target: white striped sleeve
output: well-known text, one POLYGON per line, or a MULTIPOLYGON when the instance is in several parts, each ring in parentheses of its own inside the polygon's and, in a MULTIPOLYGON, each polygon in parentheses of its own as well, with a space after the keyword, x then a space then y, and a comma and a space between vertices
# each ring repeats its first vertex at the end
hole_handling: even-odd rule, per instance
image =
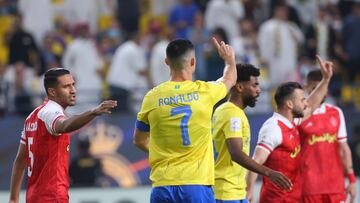
POLYGON ((21 133, 21 137, 20 142, 22 144, 26 144, 26 140, 25 129, 23 129, 21 133))
POLYGON ((261 148, 269 153, 270 153, 278 146, 282 143, 282 139, 281 130, 279 126, 274 123, 270 122, 266 122, 261 128, 259 133, 258 142, 256 147, 257 147, 261 148))
POLYGON ((339 114, 340 124, 339 129, 337 134, 337 138, 338 142, 346 142, 347 140, 347 136, 346 125, 344 115, 341 109, 337 107, 336 106, 336 110, 337 110, 339 114))

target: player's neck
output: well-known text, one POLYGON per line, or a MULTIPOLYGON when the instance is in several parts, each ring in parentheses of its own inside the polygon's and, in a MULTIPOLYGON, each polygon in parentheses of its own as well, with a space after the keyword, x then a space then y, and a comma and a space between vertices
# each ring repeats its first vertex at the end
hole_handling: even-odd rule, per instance
POLYGON ((285 109, 278 109, 277 112, 278 113, 283 116, 291 122, 293 122, 294 118, 293 113, 292 114, 291 110, 285 109))
POLYGON ((179 82, 188 80, 192 81, 192 72, 189 71, 185 69, 181 71, 171 71, 171 74, 170 81, 179 82))
POLYGON ((241 109, 245 109, 246 105, 245 107, 243 100, 239 97, 235 97, 234 95, 230 95, 230 97, 228 101, 234 104, 240 108, 241 109))
POLYGON ((66 109, 67 106, 64 105, 59 101, 55 98, 53 97, 48 97, 48 99, 52 101, 57 103, 58 104, 64 109, 66 109))

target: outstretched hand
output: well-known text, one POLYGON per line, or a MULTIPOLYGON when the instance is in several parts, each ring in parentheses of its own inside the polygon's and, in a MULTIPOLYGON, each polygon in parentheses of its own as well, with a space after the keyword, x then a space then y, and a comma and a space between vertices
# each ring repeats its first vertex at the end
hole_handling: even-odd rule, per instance
POLYGON ((235 54, 233 48, 229 45, 224 42, 225 41, 218 42, 214 36, 212 39, 213 43, 216 48, 218 52, 218 53, 223 60, 228 64, 236 63, 235 62, 235 54))
POLYGON ((96 116, 104 114, 111 114, 111 110, 117 106, 117 101, 111 100, 106 100, 104 101, 98 106, 92 110, 93 112, 96 116))
POLYGON ((320 66, 320 68, 323 78, 327 80, 330 80, 333 74, 333 62, 325 60, 322 60, 320 56, 318 55, 316 55, 316 59, 318 63, 320 66))

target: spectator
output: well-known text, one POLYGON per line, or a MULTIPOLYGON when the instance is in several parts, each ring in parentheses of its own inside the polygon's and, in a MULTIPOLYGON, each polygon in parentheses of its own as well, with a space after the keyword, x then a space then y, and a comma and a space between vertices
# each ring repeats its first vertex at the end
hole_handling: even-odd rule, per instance
POLYGON ((124 32, 125 38, 129 34, 136 32, 139 30, 139 26, 140 10, 139 0, 130 0, 132 1, 124 0, 117 0, 117 18, 120 25, 124 32))
POLYGON ((99 179, 102 173, 102 168, 100 160, 92 156, 90 152, 90 144, 89 140, 79 140, 77 144, 78 156, 70 163, 69 172, 71 186, 76 187, 93 187, 99 185, 99 179))
MULTIPOLYGON (((218 55, 216 48, 213 44, 207 44, 205 50, 205 61, 207 77, 206 76, 206 81, 214 81, 222 75, 223 71, 224 64, 224 60, 218 55)), ((218 41, 224 41, 226 44, 230 42, 229 41, 227 36, 225 30, 221 28, 216 28, 212 33, 212 37, 213 37, 218 41)))
POLYGON ((172 28, 176 38, 179 38, 188 39, 189 36, 187 36, 188 32, 188 28, 189 29, 194 26, 194 21, 196 13, 199 12, 199 8, 197 6, 193 1, 194 0, 179 0, 179 2, 171 11, 169 15, 169 26, 172 28))
POLYGON ((255 65, 258 67, 261 67, 260 58, 260 54, 257 41, 257 32, 256 27, 254 23, 251 19, 244 19, 240 21, 240 28, 241 34, 231 39, 231 45, 234 47, 236 60, 237 63, 247 63, 255 65))
MULTIPOLYGON (((32 68, 35 74, 40 74, 40 56, 38 48, 34 39, 32 35, 23 28, 22 23, 22 16, 18 14, 14 16, 14 20, 12 34, 9 41, 9 61, 8 59, 9 64, 14 65, 17 63, 23 63, 26 68, 32 68)), ((21 78, 18 80, 23 80, 26 78, 21 78)))
POLYGON ((46 34, 52 30, 53 30, 54 26, 53 24, 54 12, 51 0, 39 0, 35 1, 29 0, 19 0, 18 5, 19 11, 22 13, 23 17, 24 28, 30 32, 34 37, 37 44, 41 44, 46 34))
POLYGON ((219 27, 224 29, 227 35, 230 39, 235 37, 240 34, 240 30, 238 21, 243 18, 245 13, 242 1, 236 0, 212 0, 209 1, 205 15, 206 28, 209 30, 213 30, 219 27))
POLYGON ((303 41, 303 35, 300 29, 296 24, 292 23, 288 20, 288 9, 286 5, 278 5, 275 9, 273 18, 263 23, 260 28, 258 41, 259 43, 260 53, 263 60, 268 64, 268 68, 270 83, 275 86, 289 79, 290 76, 295 72, 297 65, 297 58, 298 56, 297 51, 298 47, 303 41))
POLYGON ((204 80, 205 80, 206 76, 206 70, 204 56, 205 47, 210 35, 209 30, 206 29, 204 23, 204 16, 202 12, 198 12, 195 17, 194 27, 189 29, 189 35, 188 35, 190 39, 194 45, 195 49, 195 55, 197 56, 196 65, 195 75, 195 79, 204 80))
POLYGON ((360 37, 359 39, 360 33, 360 2, 356 2, 353 6, 353 10, 352 14, 351 14, 345 18, 343 26, 343 44, 346 55, 348 74, 350 81, 355 81, 356 77, 360 72, 360 37))
POLYGON ((138 34, 135 33, 130 35, 130 39, 125 42, 118 47, 112 60, 109 71, 107 77, 107 81, 109 85, 110 89, 111 98, 119 102, 119 107, 115 110, 123 112, 132 112, 131 100, 134 92, 138 88, 146 88, 147 84, 147 74, 145 54, 139 44, 140 43, 140 39, 138 34))
POLYGON ((170 75, 170 70, 168 66, 167 66, 165 62, 166 54, 166 48, 169 42, 169 36, 165 36, 168 34, 163 34, 159 33, 159 38, 152 48, 150 59, 150 77, 152 81, 152 86, 156 86, 168 80, 170 75))
POLYGON ((85 23, 78 23, 75 28, 77 35, 75 39, 72 43, 71 42, 65 51, 63 58, 62 63, 64 67, 69 67, 69 70, 71 70, 75 78, 77 85, 77 89, 80 93, 77 99, 80 105, 76 108, 75 112, 83 111, 84 109, 88 109, 93 107, 100 101, 101 97, 101 79, 98 72, 102 65, 102 60, 98 53, 97 48, 95 42, 91 39, 88 25, 85 23))
POLYGON ((334 48, 336 40, 335 32, 332 28, 329 23, 329 18, 327 14, 327 10, 323 7, 318 7, 318 16, 314 22, 308 27, 305 33, 306 40, 305 47, 306 48, 305 52, 307 56, 314 60, 317 52, 321 57, 326 59, 330 59, 334 57, 334 48))

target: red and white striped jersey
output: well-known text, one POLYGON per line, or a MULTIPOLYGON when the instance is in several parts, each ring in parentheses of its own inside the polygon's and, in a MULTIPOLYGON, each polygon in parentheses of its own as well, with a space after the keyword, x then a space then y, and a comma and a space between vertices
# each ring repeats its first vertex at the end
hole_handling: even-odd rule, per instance
POLYGON ((26 144, 27 164, 27 171, 28 181, 26 195, 26 201, 35 203, 40 202, 68 202, 69 179, 68 174, 69 150, 70 138, 69 134, 56 134, 54 130, 54 125, 58 119, 65 116, 64 109, 57 103, 51 100, 45 100, 44 103, 34 110, 27 118, 25 122, 21 137, 21 144, 26 144))

